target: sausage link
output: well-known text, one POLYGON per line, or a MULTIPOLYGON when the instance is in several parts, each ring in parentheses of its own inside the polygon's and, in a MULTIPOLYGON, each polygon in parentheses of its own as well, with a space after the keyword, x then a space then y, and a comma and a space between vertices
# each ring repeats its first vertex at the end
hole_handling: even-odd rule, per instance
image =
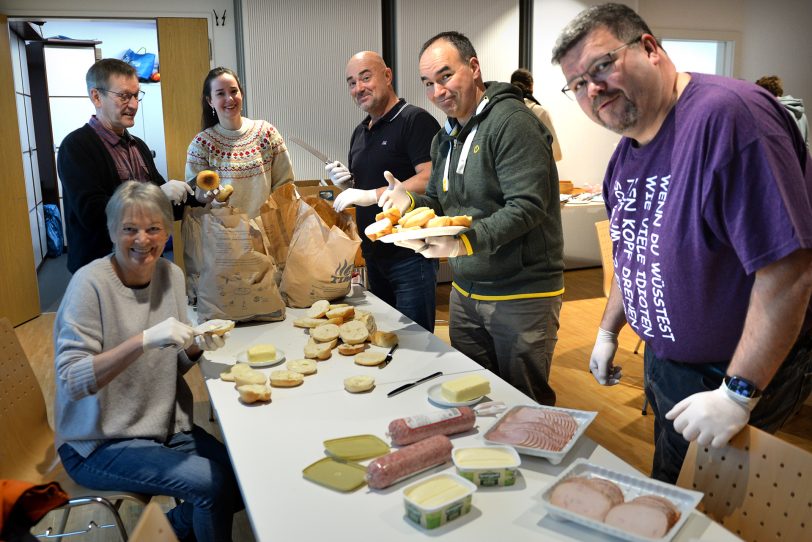
POLYGON ((453 446, 450 440, 445 435, 435 435, 390 453, 371 462, 367 468, 366 478, 369 487, 376 489, 382 489, 414 474, 450 460, 453 446))
POLYGON ((470 407, 446 409, 428 414, 399 418, 389 423, 388 432, 393 444, 399 446, 406 445, 436 435, 448 435, 468 431, 474 427, 476 420, 476 415, 470 407))

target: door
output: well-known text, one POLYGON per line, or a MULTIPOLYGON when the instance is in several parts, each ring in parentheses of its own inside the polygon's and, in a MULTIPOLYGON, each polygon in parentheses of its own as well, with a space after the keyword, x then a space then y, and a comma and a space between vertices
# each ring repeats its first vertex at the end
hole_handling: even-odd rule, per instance
POLYGON ((0 317, 5 316, 16 326, 39 315, 39 296, 27 207, 27 202, 15 96, 14 79, 12 71, 8 19, 5 15, 0 15, 0 117, 6 122, 0 123, 0 162, 3 172, 0 176, 3 193, 0 199, 0 317))
MULTIPOLYGON (((210 69, 210 61, 208 31, 208 23, 207 19, 183 18, 158 18, 157 23, 167 162, 168 176, 172 179, 184 180, 184 174, 187 148, 192 139, 201 129, 201 95, 203 82, 210 69)), ((174 261, 183 268, 182 249, 178 222, 174 229, 174 261)))

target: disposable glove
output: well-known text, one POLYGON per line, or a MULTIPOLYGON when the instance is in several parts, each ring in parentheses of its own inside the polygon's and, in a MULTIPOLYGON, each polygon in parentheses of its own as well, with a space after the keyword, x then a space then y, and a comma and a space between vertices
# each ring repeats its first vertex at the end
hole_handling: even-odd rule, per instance
POLYGON ((461 239, 451 236, 438 236, 425 239, 425 245, 415 251, 427 258, 450 258, 468 254, 467 253, 464 243, 461 239))
POLYGON ((392 244, 415 251, 427 246, 426 239, 408 239, 406 240, 396 241, 392 244))
POLYGON ((211 333, 203 333, 205 334, 198 335, 194 337, 194 344, 204 351, 213 351, 223 347, 225 343, 225 339, 229 337, 229 333, 222 335, 218 335, 211 333))
POLYGON ((342 189, 346 189, 353 186, 353 178, 348 168, 339 161, 337 161, 326 164, 325 169, 329 178, 332 180, 335 185, 342 189))
POLYGON ((401 214, 405 214, 406 210, 412 205, 412 200, 403 184, 388 171, 384 171, 384 176, 389 184, 388 189, 384 191, 377 204, 385 211, 394 206, 400 209, 401 214))
POLYGON ((142 344, 145 352, 150 350, 171 347, 182 349, 188 348, 192 344, 194 336, 194 331, 192 327, 185 324, 172 317, 171 317, 143 331, 142 338, 142 344))
POLYGON ((666 414, 666 418, 674 421, 674 429, 681 434, 688 441, 697 440, 698 444, 721 448, 748 423, 751 411, 759 400, 742 397, 729 390, 724 383, 714 391, 696 393, 684 399, 678 403, 666 414))
POLYGON ((171 202, 176 205, 180 205, 184 203, 189 195, 193 195, 195 193, 188 184, 182 181, 174 180, 170 180, 159 187, 171 202))
POLYGON ((595 344, 590 358, 589 369, 599 384, 611 386, 617 384, 620 380, 622 376, 622 371, 620 366, 613 366, 613 360, 618 348, 618 334, 599 328, 595 344))
POLYGON ((373 205, 377 202, 376 190, 372 189, 368 190, 363 190, 352 188, 347 188, 338 195, 335 200, 333 206, 336 211, 340 212, 351 205, 354 205, 364 207, 373 205))
POLYGON ((219 188, 214 190, 209 191, 205 191, 196 186, 195 191, 195 197, 200 203, 207 204, 212 202, 219 191, 219 188))

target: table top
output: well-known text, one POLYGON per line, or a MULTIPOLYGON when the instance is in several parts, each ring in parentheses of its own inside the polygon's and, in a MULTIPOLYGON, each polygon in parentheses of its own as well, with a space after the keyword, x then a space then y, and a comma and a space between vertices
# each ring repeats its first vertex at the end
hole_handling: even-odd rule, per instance
MULTIPOLYGON (((454 472, 453 464, 449 462, 383 490, 373 490, 365 486, 351 493, 339 493, 302 478, 302 469, 325 456, 323 440, 362 434, 373 434, 387 441, 386 432, 389 422, 397 418, 436 411, 438 407, 428 401, 427 388, 465 372, 477 372, 490 380, 492 389, 487 398, 509 405, 534 404, 529 398, 493 374, 485 370, 368 293, 358 288, 348 302, 374 313, 379 329, 396 332, 401 340, 393 361, 383 370, 355 365, 350 357, 337 355, 318 364, 318 373, 306 376, 304 384, 296 388, 273 388, 271 404, 242 405, 232 384, 216 378, 237 352, 259 342, 271 342, 286 351, 288 360, 297 358, 308 336, 291 323, 306 311, 290 308, 284 322, 241 325, 233 330, 225 348, 207 355, 211 360, 201 363, 210 395, 237 475, 257 541, 287 541, 356 536, 360 541, 383 535, 388 540, 410 540, 440 536, 449 541, 498 539, 523 540, 606 540, 605 535, 547 516, 540 497, 551 481, 577 457, 620 471, 639 474, 635 469, 587 437, 582 437, 560 465, 553 465, 545 459, 523 455, 517 485, 505 488, 480 488, 474 493, 472 512, 436 529, 426 530, 405 519, 402 488, 436 472, 454 472), (377 379, 376 387, 368 393, 351 394, 343 390, 343 377, 368 373, 377 379), (388 399, 389 390, 439 370, 445 374, 388 399)), ((696 511, 673 540, 737 540, 732 534, 696 511)), ((482 436, 495 421, 495 416, 478 416, 475 430, 451 438, 454 446, 483 444, 482 436)), ((274 367, 259 370, 269 373, 274 367)))

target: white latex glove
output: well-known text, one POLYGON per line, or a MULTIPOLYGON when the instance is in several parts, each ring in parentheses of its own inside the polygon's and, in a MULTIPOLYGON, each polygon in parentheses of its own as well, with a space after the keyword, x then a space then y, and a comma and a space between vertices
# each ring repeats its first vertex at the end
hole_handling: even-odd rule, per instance
POLYGON ((180 205, 184 203, 189 195, 193 195, 195 193, 188 184, 182 181, 176 180, 171 180, 160 186, 160 188, 171 202, 176 205, 180 205))
POLYGON ((352 175, 346 166, 338 161, 326 164, 325 169, 329 178, 333 181, 334 185, 338 186, 339 188, 346 189, 354 185, 352 175))
POLYGON ((225 340, 230 336, 229 332, 221 336, 210 333, 203 333, 205 334, 198 335, 194 337, 194 344, 204 351, 214 351, 224 346, 225 340))
POLYGON ((192 344, 194 336, 194 331, 192 327, 185 324, 172 317, 171 317, 143 331, 142 338, 142 344, 145 352, 150 350, 171 347, 178 349, 183 349, 187 348, 192 344))
POLYGON ((340 212, 351 205, 354 205, 364 207, 374 205, 377 201, 376 190, 372 189, 368 190, 364 190, 352 188, 347 188, 338 195, 335 200, 333 206, 336 211, 340 212))
POLYGON ((388 171, 384 171, 384 176, 389 184, 388 189, 384 191, 382 195, 378 201, 378 205, 385 211, 394 206, 400 209, 401 214, 405 214, 406 210, 412 205, 412 200, 403 184, 388 171))
POLYGON ((721 448, 748 423, 751 411, 759 400, 742 397, 727 389, 724 383, 714 391, 696 393, 684 399, 678 403, 666 414, 666 418, 674 421, 674 429, 681 434, 688 441, 697 440, 698 444, 721 448))
POLYGON ((207 204, 212 203, 212 207, 218 206, 222 206, 224 205, 214 199, 221 189, 218 188, 213 190, 207 191, 203 190, 196 186, 194 194, 197 200, 203 204, 207 204))
POLYGON ((589 369, 599 384, 611 386, 617 384, 620 380, 622 376, 622 371, 620 366, 613 366, 613 360, 618 348, 618 334, 599 328, 595 344, 590 358, 589 369))
POLYGON ((437 236, 437 237, 426 238, 424 246, 415 251, 427 258, 450 258, 468 254, 462 239, 451 236, 437 236))
POLYGON ((427 244, 425 239, 408 239, 406 240, 396 241, 393 243, 394 245, 416 251, 426 246, 427 244))

